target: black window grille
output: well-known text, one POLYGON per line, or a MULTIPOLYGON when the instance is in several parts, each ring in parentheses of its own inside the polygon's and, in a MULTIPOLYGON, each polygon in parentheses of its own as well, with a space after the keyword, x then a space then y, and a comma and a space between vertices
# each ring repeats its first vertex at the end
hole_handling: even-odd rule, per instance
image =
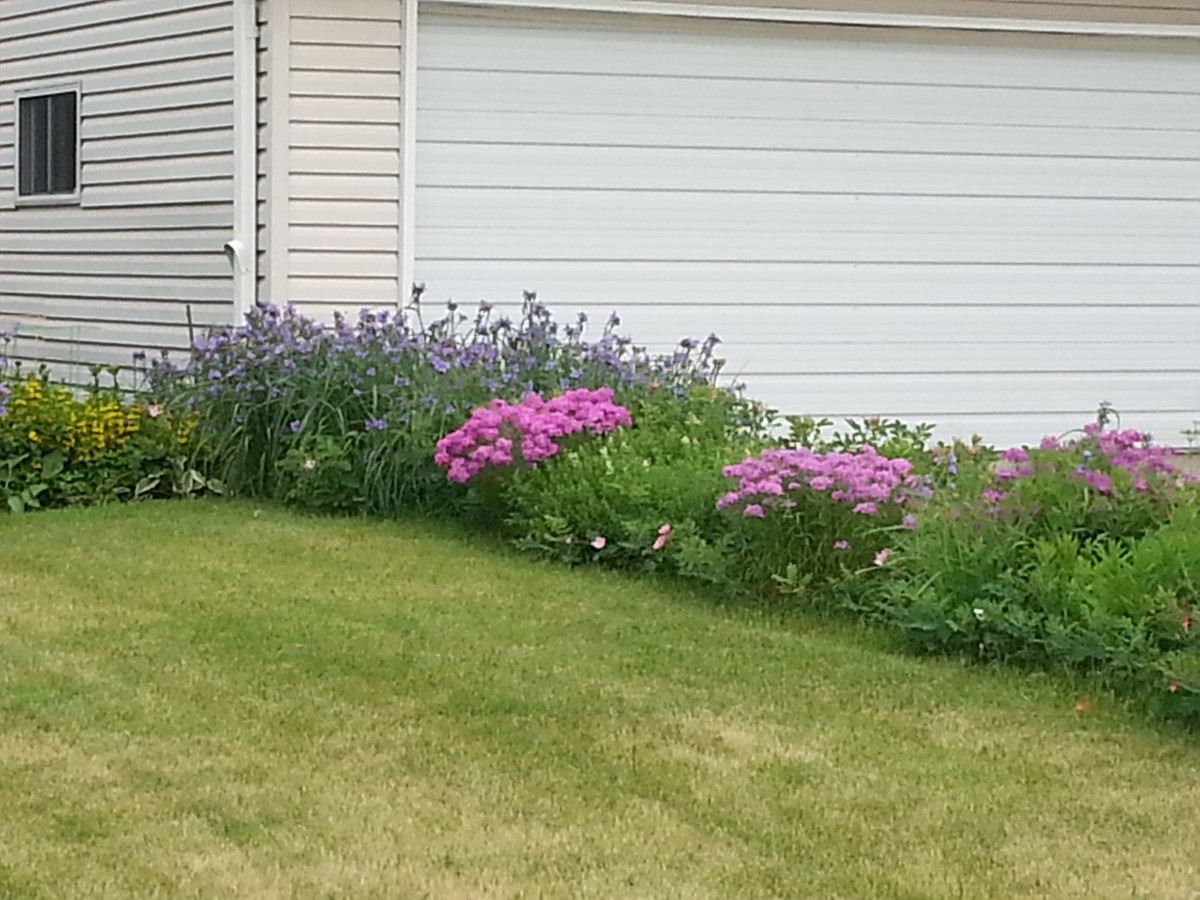
POLYGON ((75 90, 18 97, 18 197, 34 197, 73 196, 78 192, 78 94, 75 90))

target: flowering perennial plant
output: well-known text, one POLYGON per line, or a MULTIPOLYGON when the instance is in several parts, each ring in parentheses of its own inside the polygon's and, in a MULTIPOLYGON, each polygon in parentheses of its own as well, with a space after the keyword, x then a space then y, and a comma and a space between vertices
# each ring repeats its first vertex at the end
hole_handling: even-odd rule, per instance
POLYGON ((932 495, 926 479, 916 474, 910 459, 885 457, 874 447, 866 444, 852 451, 818 452, 810 448, 767 449, 723 470, 725 477, 736 480, 736 488, 722 495, 715 506, 722 510, 740 508, 742 524, 732 545, 738 558, 733 568, 747 587, 761 592, 800 596, 808 600, 825 595, 849 574, 882 567, 893 551, 888 545, 893 531, 918 528, 917 504, 932 495))
POLYGON ((510 318, 484 302, 470 318, 451 302, 444 317, 427 323, 419 296, 402 312, 362 310, 355 321, 335 315, 332 326, 315 323, 292 307, 260 306, 248 314, 244 326, 217 330, 195 344, 189 360, 179 368, 169 360, 151 359, 145 370, 151 391, 171 408, 184 407, 198 414, 197 440, 212 469, 235 493, 260 494, 291 490, 279 480, 278 462, 313 435, 342 440, 350 463, 359 473, 370 511, 386 513, 413 507, 440 508, 459 503, 430 459, 430 448, 475 409, 497 398, 516 405, 526 394, 550 395, 579 388, 611 387, 622 402, 657 391, 681 398, 699 386, 736 398, 739 392, 715 387, 721 364, 712 354, 719 340, 683 340, 674 353, 654 357, 617 332, 620 321, 614 314, 594 340, 585 339, 586 315, 561 326, 532 294, 525 296, 519 317, 510 318))
MULTIPOLYGON (((881 456, 873 447, 865 446, 854 452, 817 453, 807 448, 787 449, 770 449, 724 469, 725 476, 737 480, 737 489, 727 493, 716 502, 719 510, 743 504, 743 516, 765 518, 765 508, 789 509, 796 506, 795 493, 804 491, 827 495, 830 501, 851 506, 854 513, 867 516, 877 516, 881 505, 902 505, 912 496, 928 496, 928 490, 919 478, 911 474, 914 465, 907 459, 891 459, 881 456)), ((915 527, 915 518, 908 521, 915 527)))
POLYGON ((539 394, 529 393, 516 405, 495 397, 487 407, 475 409, 469 420, 461 427, 438 441, 434 458, 436 463, 447 470, 447 479, 464 484, 488 467, 506 467, 519 457, 528 467, 554 456, 560 451, 559 439, 585 431, 596 436, 610 433, 619 427, 632 425, 628 410, 613 402, 613 389, 605 387, 593 391, 586 388, 575 389, 546 401, 539 394))
POLYGON ((98 369, 91 389, 75 389, 53 381, 45 368, 25 373, 17 363, 10 368, 0 364, 0 500, 14 510, 152 493, 153 488, 143 486, 143 481, 161 468, 169 457, 181 453, 188 439, 188 423, 176 423, 159 408, 143 405, 114 387, 100 387, 98 369))

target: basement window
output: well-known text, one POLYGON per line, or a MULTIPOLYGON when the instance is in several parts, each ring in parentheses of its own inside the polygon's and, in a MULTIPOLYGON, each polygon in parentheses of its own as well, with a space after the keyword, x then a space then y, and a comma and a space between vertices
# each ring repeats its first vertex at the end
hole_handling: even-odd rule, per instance
POLYGON ((17 95, 16 139, 17 143, 17 203, 78 203, 80 195, 79 87, 62 89, 24 92, 17 95))

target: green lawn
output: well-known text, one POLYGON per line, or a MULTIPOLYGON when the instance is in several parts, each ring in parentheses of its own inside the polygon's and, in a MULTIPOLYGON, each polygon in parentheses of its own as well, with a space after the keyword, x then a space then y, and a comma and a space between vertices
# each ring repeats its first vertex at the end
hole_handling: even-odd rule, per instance
POLYGON ((1076 713, 1077 696, 1050 679, 983 671, 892 654, 870 636, 828 625, 774 622, 712 605, 699 597, 612 575, 539 566, 429 526, 312 520, 240 504, 156 504, 0 518, 0 898, 166 897, 595 897, 640 898, 1196 897, 1200 884, 1195 828, 1200 790, 1200 743, 1154 729, 1098 700, 1090 716, 1076 713))

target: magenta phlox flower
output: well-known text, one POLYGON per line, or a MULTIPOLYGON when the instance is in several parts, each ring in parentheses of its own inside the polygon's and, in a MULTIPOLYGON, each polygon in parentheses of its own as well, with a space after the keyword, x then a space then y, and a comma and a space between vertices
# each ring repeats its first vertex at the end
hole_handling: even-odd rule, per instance
POLYGON ((744 508, 743 515, 748 518, 765 518, 765 513, 763 507, 758 504, 749 504, 744 508))
MULTIPOLYGON (((1132 476, 1131 482, 1134 490, 1143 493, 1152 489, 1152 478, 1177 475, 1178 471, 1174 461, 1176 453, 1173 449, 1154 445, 1149 435, 1135 429, 1105 430, 1094 422, 1083 427, 1083 435, 1066 441, 1050 436, 1040 442, 1041 453, 1036 470, 1050 475, 1060 468, 1055 463, 1056 458, 1063 461, 1062 471, 1071 470, 1091 488, 1103 494, 1112 494, 1116 488, 1112 475, 1114 470, 1121 470, 1132 476)), ((1035 467, 1024 448, 1011 448, 1001 455, 1008 462, 1020 462, 1019 466, 1000 468, 993 477, 997 485, 1034 475, 1035 467)))
POLYGON ((769 449, 723 469, 725 476, 737 482, 736 489, 725 494, 716 502, 719 509, 726 509, 741 503, 753 506, 789 508, 797 503, 792 495, 808 491, 826 495, 833 503, 851 505, 859 514, 876 515, 880 504, 901 504, 910 496, 923 493, 921 480, 911 475, 913 466, 909 460, 884 458, 874 447, 864 446, 853 452, 816 453, 808 448, 769 449))
POLYGON ((1085 482, 1091 487, 1101 493, 1108 494, 1112 492, 1113 484, 1112 478, 1101 472, 1092 470, 1085 473, 1083 477, 1085 482))
POLYGON ((849 542, 845 540, 839 540, 834 543, 833 548, 836 551, 844 551, 848 550, 852 547, 849 542))
POLYGON ((434 462, 447 470, 448 480, 465 483, 489 466, 502 467, 514 463, 514 447, 519 446, 522 459, 529 467, 554 456, 561 450, 558 440, 584 431, 596 437, 632 424, 628 410, 614 402, 612 388, 588 389, 579 387, 546 401, 539 394, 527 393, 517 405, 496 397, 485 407, 475 409, 466 423, 440 440, 435 449, 434 462))

